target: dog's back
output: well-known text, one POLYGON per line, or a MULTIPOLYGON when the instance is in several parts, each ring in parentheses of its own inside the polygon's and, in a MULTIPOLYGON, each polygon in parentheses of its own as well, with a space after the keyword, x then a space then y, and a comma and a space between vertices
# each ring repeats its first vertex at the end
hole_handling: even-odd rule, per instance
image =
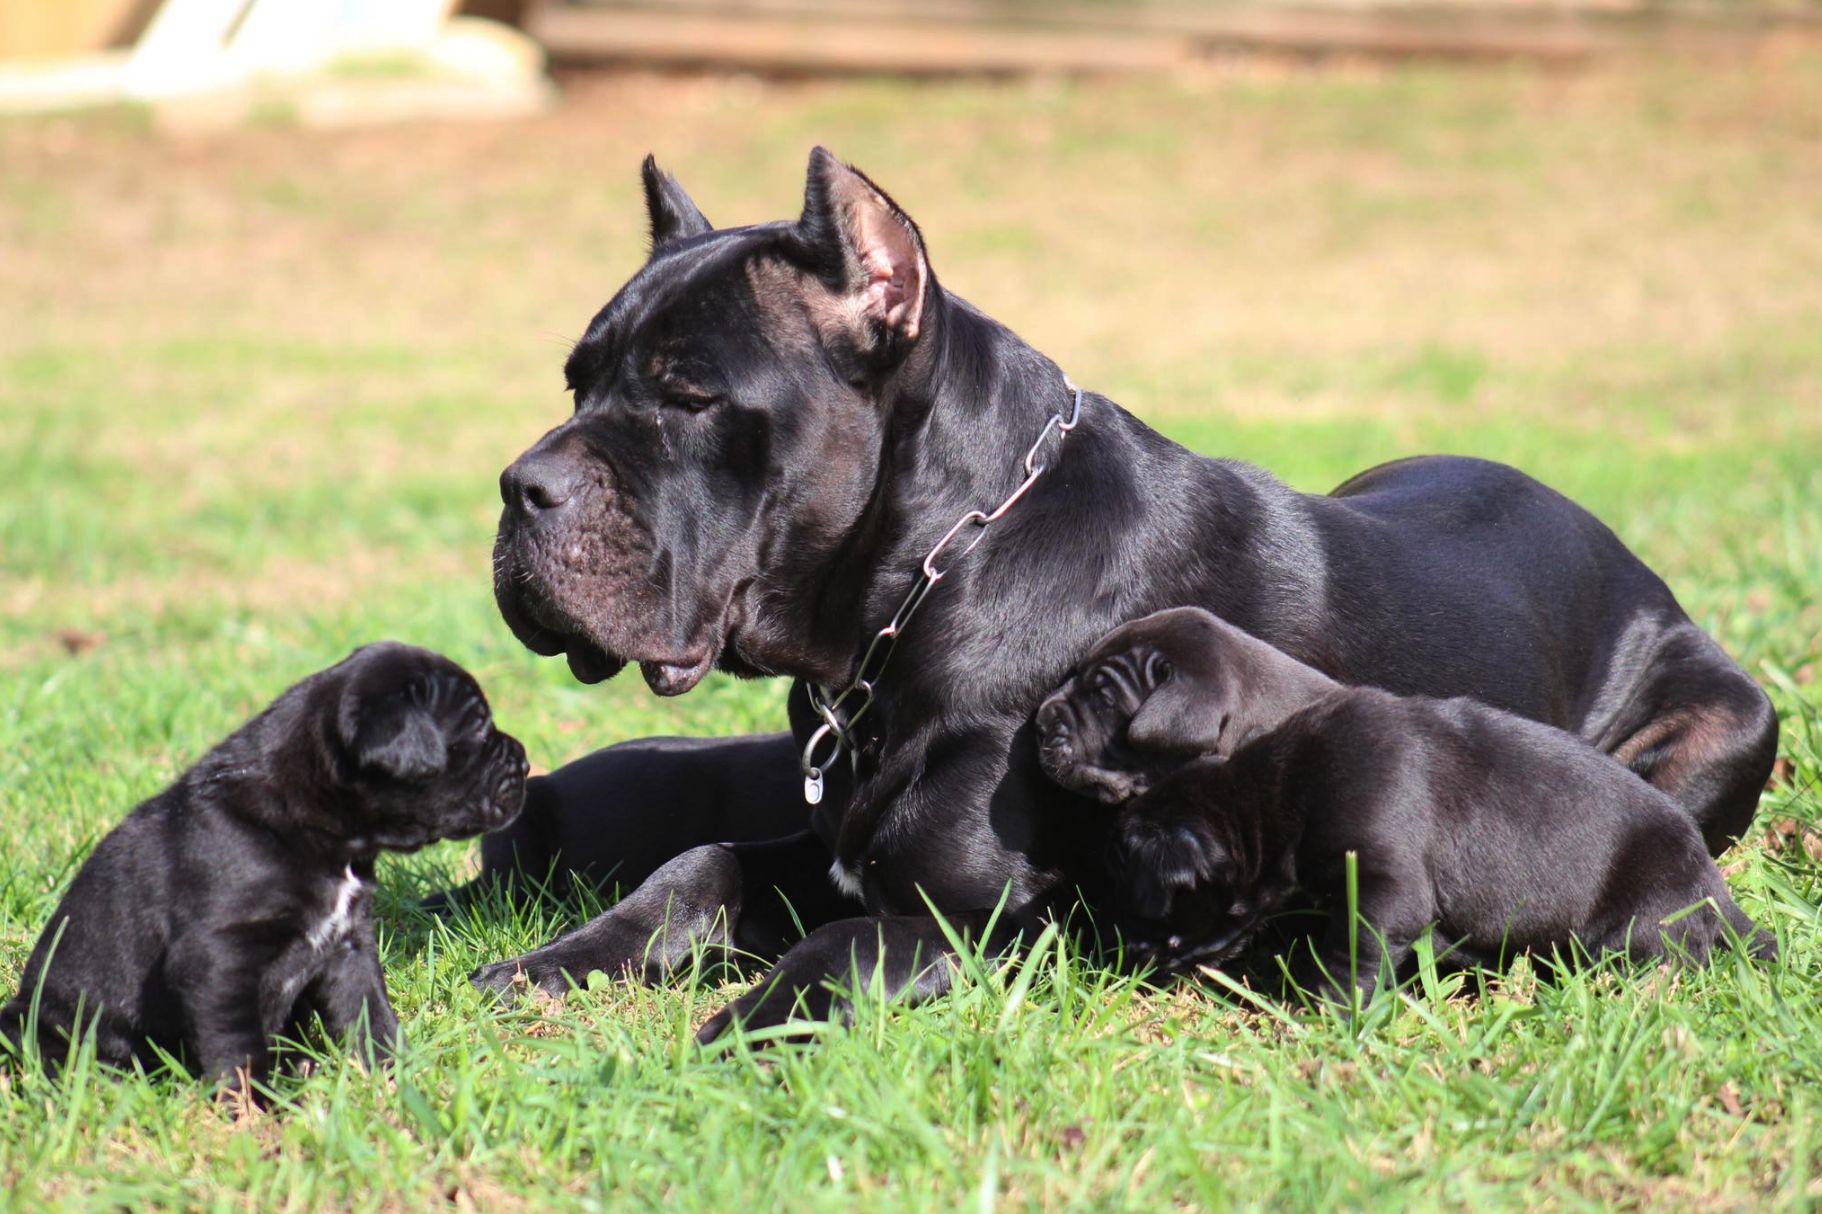
POLYGON ((1579 944, 1591 952, 1622 951, 1638 958, 1661 957, 1668 943, 1699 963, 1731 932, 1754 941, 1757 956, 1772 946, 1733 902, 1695 824, 1676 802, 1576 736, 1470 700, 1399 697, 1372 689, 1348 689, 1330 709, 1291 719, 1284 729, 1322 729, 1328 769, 1320 774, 1325 802, 1310 823, 1305 849, 1333 848, 1371 838, 1423 853, 1408 872, 1434 883, 1435 915, 1444 931, 1496 955, 1579 944), (1386 790, 1361 801, 1368 786, 1386 790))

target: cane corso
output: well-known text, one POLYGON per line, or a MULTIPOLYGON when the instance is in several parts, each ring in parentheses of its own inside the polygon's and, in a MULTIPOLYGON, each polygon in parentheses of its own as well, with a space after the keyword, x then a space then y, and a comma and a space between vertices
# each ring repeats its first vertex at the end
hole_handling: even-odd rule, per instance
POLYGON ((1139 959, 1171 971, 1225 962, 1243 950, 1268 915, 1299 889, 1329 915, 1305 981, 1320 998, 1336 999, 1350 982, 1370 996, 1384 967, 1397 974, 1420 935, 1434 924, 1439 948, 1455 960, 1494 963, 1531 950, 1568 956, 1616 951, 1645 962, 1670 956, 1700 964, 1730 931, 1768 957, 1776 948, 1735 905, 1690 816, 1676 802, 1576 736, 1469 700, 1398 696, 1376 688, 1346 687, 1199 608, 1167 609, 1112 630, 1036 714, 1041 766, 1060 785, 1118 807, 1109 854, 1120 921, 1139 959), (1354 856, 1354 901, 1350 910, 1347 864, 1354 856))
POLYGON ((0 1030, 17 1053, 29 1031, 47 1065, 61 1065, 77 1032, 93 1028, 96 1056, 110 1065, 153 1064, 161 1051, 179 1058, 196 1073, 237 1088, 268 1074, 275 1035, 309 1029, 314 1020, 371 1059, 384 1056, 399 1032, 381 972, 369 910, 376 856, 503 827, 522 807, 527 766, 521 744, 495 728, 480 687, 458 665, 434 653, 395 643, 370 645, 295 685, 102 839, 78 872, 27 961, 20 991, 0 1012, 0 1030))
POLYGON ((789 734, 716 745, 643 744, 605 752, 539 780, 522 830, 492 844, 489 854, 645 883, 600 918, 524 956, 477 970, 476 984, 503 990, 517 973, 554 994, 592 970, 660 974, 696 941, 779 958, 767 979, 701 1031, 712 1040, 736 1017, 756 1026, 838 1006, 829 984, 859 968, 916 997, 945 989, 948 927, 976 934, 989 922, 1021 929, 1103 886, 1105 811, 1041 777, 1031 723, 1038 704, 1109 627, 1169 605, 1198 604, 1339 680, 1403 693, 1466 697, 1577 733, 1675 798, 1716 852, 1746 828, 1775 754, 1776 720, 1766 695, 1682 611, 1670 591, 1600 521, 1520 471, 1475 459, 1422 456, 1372 468, 1324 497, 1299 494, 1257 468, 1189 453, 1093 392, 1066 437, 1053 420, 1071 415, 1075 394, 1055 363, 938 283, 916 224, 869 178, 815 149, 799 219, 716 230, 672 178, 646 162, 651 258, 589 324, 564 367, 575 410, 504 471, 494 581, 500 611, 523 643, 593 683, 636 661, 653 692, 681 695, 711 670, 793 678, 789 734), (904 628, 819 802, 808 808, 793 787, 800 752, 820 724, 808 687, 839 693, 919 577, 928 554, 965 514, 972 520, 933 571, 945 573, 904 628), (978 525, 1023 482, 1033 444, 1030 487, 989 526, 978 525), (671 856, 648 875, 628 858, 671 856))

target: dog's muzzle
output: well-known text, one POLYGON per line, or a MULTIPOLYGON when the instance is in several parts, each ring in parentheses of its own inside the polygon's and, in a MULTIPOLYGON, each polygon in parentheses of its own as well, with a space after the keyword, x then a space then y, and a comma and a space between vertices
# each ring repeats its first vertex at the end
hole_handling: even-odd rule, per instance
POLYGON ((499 755, 488 765, 488 776, 482 780, 486 789, 483 830, 498 829, 516 818, 522 809, 526 795, 526 784, 529 774, 529 763, 523 747, 517 740, 507 735, 499 734, 499 755))
POLYGON ((1041 757, 1049 771, 1052 765, 1061 768, 1075 756, 1071 728, 1071 715, 1065 697, 1060 694, 1053 694, 1040 707, 1035 718, 1041 757))

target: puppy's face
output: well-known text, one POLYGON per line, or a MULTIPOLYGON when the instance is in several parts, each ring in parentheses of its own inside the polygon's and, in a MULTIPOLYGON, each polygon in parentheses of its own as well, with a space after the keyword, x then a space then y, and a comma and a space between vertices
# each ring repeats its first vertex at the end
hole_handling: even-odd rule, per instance
POLYGON ((1214 749, 1227 715, 1220 701, 1220 681, 1206 669, 1214 659, 1210 617, 1190 609, 1173 609, 1118 627, 1104 637, 1071 677, 1039 707, 1036 717, 1041 766, 1052 781, 1112 805, 1136 796, 1189 758, 1214 749))
POLYGON ((1200 965, 1217 965, 1237 955, 1251 939, 1274 899, 1261 888, 1247 860, 1248 847, 1221 813, 1139 813, 1123 812, 1110 843, 1110 866, 1119 881, 1122 932, 1127 937, 1130 960, 1166 973, 1186 971, 1200 965))
POLYGON ((350 795, 337 821, 346 838, 389 850, 410 851, 441 839, 459 838, 499 828, 514 818, 522 807, 528 764, 520 742, 495 728, 486 699, 476 681, 452 661, 433 653, 392 642, 364 647, 329 673, 341 681, 329 736, 341 789, 350 795))

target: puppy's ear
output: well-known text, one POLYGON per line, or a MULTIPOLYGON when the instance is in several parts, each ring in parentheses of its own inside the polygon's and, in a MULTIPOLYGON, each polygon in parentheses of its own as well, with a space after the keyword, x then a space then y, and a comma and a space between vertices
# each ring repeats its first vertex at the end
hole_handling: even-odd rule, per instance
POLYGON ((1126 728, 1128 743, 1141 750, 1174 754, 1209 754, 1219 749, 1227 714, 1211 697, 1196 694, 1193 684, 1179 675, 1173 674, 1162 681, 1139 707, 1126 728))
POLYGON ((342 736, 350 757, 358 769, 401 780, 422 780, 441 772, 447 763, 447 746, 441 729, 425 706, 399 697, 376 703, 350 699, 354 702, 345 702, 341 716, 342 736))
POLYGON ((807 171, 804 209, 796 229, 797 242, 814 271, 838 298, 824 320, 846 327, 863 352, 883 364, 894 362, 917 340, 922 324, 930 276, 923 240, 915 224, 879 187, 858 171, 840 162, 827 150, 818 146, 811 153, 807 171))
POLYGON ((653 156, 648 155, 642 165, 642 180, 650 224, 651 247, 654 253, 674 241, 704 234, 712 230, 712 225, 674 177, 659 168, 653 156))

